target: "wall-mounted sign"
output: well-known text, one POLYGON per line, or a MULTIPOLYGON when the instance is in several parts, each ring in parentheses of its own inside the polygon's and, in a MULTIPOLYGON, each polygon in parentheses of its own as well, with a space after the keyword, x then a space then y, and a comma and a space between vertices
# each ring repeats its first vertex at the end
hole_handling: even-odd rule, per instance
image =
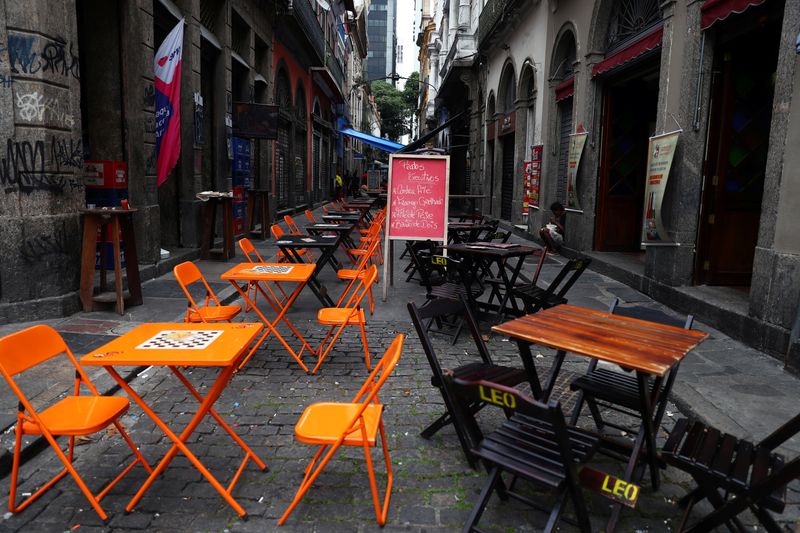
POLYGON ((577 175, 580 162, 586 140, 588 136, 588 132, 573 133, 569 137, 569 144, 567 168, 567 208, 577 210, 581 210, 578 203, 577 184, 577 175))

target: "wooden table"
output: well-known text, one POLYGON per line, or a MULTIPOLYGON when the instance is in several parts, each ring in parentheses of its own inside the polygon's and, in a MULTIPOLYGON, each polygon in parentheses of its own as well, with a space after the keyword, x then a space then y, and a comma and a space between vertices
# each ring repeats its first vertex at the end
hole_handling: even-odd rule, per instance
MULTIPOLYGON (((642 423, 630 455, 624 479, 628 481, 632 480, 637 463, 645 445, 654 488, 658 488, 659 478, 653 419, 655 405, 659 402, 662 382, 671 369, 709 335, 704 332, 679 328, 565 304, 515 319, 492 328, 493 332, 509 336, 517 341, 524 366, 530 377, 533 394, 541 401, 548 400, 567 352, 616 364, 635 371, 641 404, 642 423), (557 349, 557 353, 545 387, 541 386, 530 348, 531 343, 557 349), (650 377, 655 380, 651 387, 650 377)), ((615 510, 607 531, 613 531, 619 510, 615 510)))
POLYGON ((231 493, 247 462, 252 459, 261 470, 266 470, 266 465, 212 407, 229 382, 243 354, 264 327, 259 323, 226 323, 204 324, 178 323, 152 323, 139 326, 84 356, 80 361, 83 366, 102 366, 121 387, 174 443, 126 507, 127 513, 133 509, 158 476, 162 474, 179 451, 184 454, 231 507, 242 517, 248 515, 243 507, 232 497, 231 493), (171 429, 116 371, 116 366, 148 366, 167 366, 199 403, 197 412, 179 435, 171 429), (206 415, 211 415, 245 453, 244 458, 227 488, 221 484, 185 443, 206 415), (182 372, 184 367, 219 367, 220 373, 204 397, 182 372))
POLYGON ((300 366, 308 373, 308 369, 301 359, 304 349, 314 353, 315 351, 285 315, 313 274, 316 265, 306 264, 257 263, 240 263, 221 275, 221 279, 228 280, 260 318, 267 329, 254 345, 249 353, 239 365, 240 369, 249 359, 270 333, 275 335, 284 347, 300 366), (250 297, 248 289, 251 283, 255 283, 256 290, 260 293, 277 315, 271 323, 250 297), (283 302, 269 287, 268 282, 289 283, 296 283, 295 289, 283 302), (295 336, 300 340, 302 345, 298 353, 294 350, 276 328, 281 321, 287 325, 295 336), (242 287, 239 282, 249 282, 242 287))
MULTIPOLYGON (((108 208, 110 209, 80 209, 83 216, 83 244, 81 266, 80 296, 84 312, 93 311, 96 303, 115 303, 116 313, 123 315, 125 306, 139 305, 143 304, 133 223, 133 216, 137 209, 108 208), (100 252, 100 292, 94 296, 95 262, 98 230, 104 232, 108 228, 111 233, 114 259, 115 292, 108 292, 106 273, 105 246, 100 252), (126 274, 128 290, 124 292, 122 280, 121 249, 126 261, 126 274), (120 243, 120 232, 123 238, 120 243)), ((102 240, 105 244, 105 235, 102 240)))
MULTIPOLYGON (((512 294, 526 257, 542 252, 540 248, 533 246, 480 242, 454 244, 446 246, 448 253, 453 253, 468 259, 471 264, 465 269, 473 273, 483 272, 488 273, 492 264, 496 264, 498 268, 497 278, 502 281, 504 292, 501 296, 498 285, 493 286, 489 301, 490 303, 496 295, 500 303, 497 308, 497 314, 501 317, 506 314, 506 307, 510 300, 515 316, 521 313, 512 294), (508 266, 509 262, 515 258, 517 262, 514 266, 508 266)), ((489 303, 478 303, 489 311, 494 311, 494 306, 489 303)))
POLYGON ((447 222, 448 235, 452 243, 457 244, 477 241, 482 231, 490 231, 493 229, 493 225, 488 224, 469 222, 447 222))
POLYGON ((202 237, 200 253, 201 259, 207 259, 212 258, 226 260, 235 257, 235 248, 233 224, 233 210, 232 206, 233 198, 229 196, 211 196, 204 202, 202 216, 202 237), (221 248, 214 248, 215 242, 218 207, 222 218, 223 231, 221 248))

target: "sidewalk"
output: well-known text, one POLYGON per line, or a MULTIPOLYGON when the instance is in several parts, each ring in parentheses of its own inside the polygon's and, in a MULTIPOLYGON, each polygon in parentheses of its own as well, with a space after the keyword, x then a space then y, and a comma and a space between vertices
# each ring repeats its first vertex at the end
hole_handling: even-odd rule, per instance
MULTIPOLYGON (((293 426, 306 404, 319 400, 346 401, 366 377, 358 334, 348 330, 317 376, 307 376, 272 339, 235 378, 216 406, 222 416, 234 419, 242 437, 260 453, 271 469, 267 474, 248 466, 233 494, 248 511, 250 519, 243 523, 183 457, 178 457, 132 513, 126 515, 122 509, 144 479, 141 471, 135 471, 103 501, 111 521, 104 527, 70 479, 25 511, 0 520, 1 530, 32 529, 62 531, 81 525, 80 531, 98 529, 131 530, 150 529, 260 531, 277 529, 277 521, 300 482, 303 467, 313 454, 313 448, 293 441, 293 426)), ((447 427, 428 442, 418 432, 442 411, 441 395, 430 386, 430 370, 405 308, 406 301, 424 302, 424 287, 406 281, 396 248, 394 284, 386 302, 381 301, 384 279, 376 291, 376 314, 369 319, 368 336, 372 353, 378 358, 397 333, 408 334, 403 357, 380 398, 387 405, 386 423, 396 481, 386 530, 447 531, 460 527, 476 499, 485 474, 468 469, 452 429, 447 427)), ((696 416, 724 431, 758 440, 794 416, 800 401, 800 379, 782 370, 779 362, 695 321, 695 327, 712 335, 682 363, 665 423, 666 431, 683 414, 696 416)), ((375 526, 362 452, 349 450, 335 459, 281 531, 375 531, 375 526)), ((144 304, 127 310, 124 318, 112 312, 80 313, 68 318, 44 321, 60 331, 77 357, 144 322, 181 321, 187 302, 171 273, 143 284, 144 304)), ((673 469, 666 471, 662 490, 655 493, 645 484, 638 509, 624 512, 618 531, 670 531, 670 524, 681 514, 674 501, 690 489, 690 479, 673 469)), ((588 270, 569 293, 570 303, 605 311, 615 297, 625 306, 675 313, 631 288, 588 270)), ((135 369, 132 385, 171 423, 185 419, 196 407, 166 369, 135 369)), ((205 422, 189 443, 225 484, 239 458, 238 449, 205 422)), ((544 516, 494 498, 482 523, 505 529, 536 531, 544 524, 544 516)), ((117 439, 104 438, 78 450, 94 463, 78 461, 78 471, 87 472, 98 461, 101 467, 91 473, 103 480, 126 456, 117 439)), ((148 459, 161 456, 169 444, 134 404, 124 422, 148 459)), ((290 314, 295 326, 316 346, 325 331, 315 321, 319 301, 305 289, 290 314)), ((6 431, 14 422, 16 402, 6 385, 0 385, 0 447, 13 450, 13 432, 6 431)), ((198 261, 199 268, 221 299, 236 300, 233 288, 218 277, 235 262, 198 261)), ((64 393, 51 387, 58 376, 67 385, 71 376, 60 376, 55 367, 25 378, 41 402, 64 393)), ((25 481, 20 491, 28 491, 56 467, 50 452, 35 456, 23 468, 25 481)), ((488 345, 499 363, 520 365, 515 343, 493 334, 488 345)), ((471 346, 466 334, 452 347, 447 339, 433 335, 444 361, 454 364, 471 346)), ((604 526, 608 501, 591 496, 590 506, 594 530, 604 526)), ((800 513, 798 491, 789 490, 789 505, 780 520, 793 527, 800 513)), ((544 266, 540 284, 551 281, 564 259, 555 257, 544 266)), ((327 266, 321 278, 335 297, 343 287, 327 266)), ((584 371, 587 360, 570 356, 564 366, 565 375, 584 371)), ((112 383, 101 368, 89 374, 102 391, 112 389, 112 383)), ((254 243, 265 258, 276 255, 273 243, 254 243)), ((794 438, 782 450, 789 455, 800 453, 800 440, 794 438)), ((0 336, 21 329, 30 324, 0 325, 0 336)), ((538 365, 552 359, 553 351, 541 350, 538 365)), ((194 378, 210 383, 209 372, 194 371, 194 378)), ((560 398, 566 407, 571 399, 567 388, 560 398)), ((610 473, 619 465, 602 463, 610 473)), ((6 491, 9 477, 5 477, 0 493, 6 491)), ((238 247, 235 261, 245 260, 238 247)), ((576 530, 562 522, 561 531, 576 530)))

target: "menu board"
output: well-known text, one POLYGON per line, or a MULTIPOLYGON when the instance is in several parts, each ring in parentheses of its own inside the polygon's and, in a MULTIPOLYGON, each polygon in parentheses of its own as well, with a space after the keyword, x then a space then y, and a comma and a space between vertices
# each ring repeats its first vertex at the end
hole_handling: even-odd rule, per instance
POLYGON ((449 156, 435 155, 414 155, 401 154, 390 156, 387 210, 388 227, 387 238, 409 240, 437 240, 446 241, 447 236, 449 171, 449 156))

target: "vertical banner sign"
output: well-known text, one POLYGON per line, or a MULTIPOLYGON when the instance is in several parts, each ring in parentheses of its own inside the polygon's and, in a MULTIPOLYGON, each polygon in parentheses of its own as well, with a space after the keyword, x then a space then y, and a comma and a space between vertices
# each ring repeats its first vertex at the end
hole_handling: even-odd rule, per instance
POLYGON ((529 213, 529 194, 531 186, 531 173, 532 161, 523 161, 523 193, 522 214, 523 218, 528 217, 529 213))
POLYGON ((570 135, 568 155, 567 174, 567 208, 579 210, 578 198, 576 185, 578 169, 582 154, 588 134, 588 132, 582 132, 570 135))
POLYGON ((386 300, 389 282, 388 269, 392 262, 389 245, 389 240, 434 240, 446 243, 447 237, 449 176, 450 156, 394 154, 390 156, 388 176, 387 225, 385 248, 389 256, 384 262, 383 283, 383 299, 386 300))
POLYGON ((156 157, 157 185, 161 186, 176 163, 180 152, 180 93, 183 28, 184 23, 182 19, 169 34, 159 48, 154 58, 154 69, 156 140, 156 157))
POLYGON ((527 192, 529 207, 533 207, 538 208, 540 205, 540 185, 542 162, 543 145, 536 145, 531 147, 530 186, 527 192))
POLYGON ((675 244, 668 240, 662 217, 662 203, 676 146, 681 131, 650 137, 647 170, 647 177, 642 232, 642 245, 675 244))

